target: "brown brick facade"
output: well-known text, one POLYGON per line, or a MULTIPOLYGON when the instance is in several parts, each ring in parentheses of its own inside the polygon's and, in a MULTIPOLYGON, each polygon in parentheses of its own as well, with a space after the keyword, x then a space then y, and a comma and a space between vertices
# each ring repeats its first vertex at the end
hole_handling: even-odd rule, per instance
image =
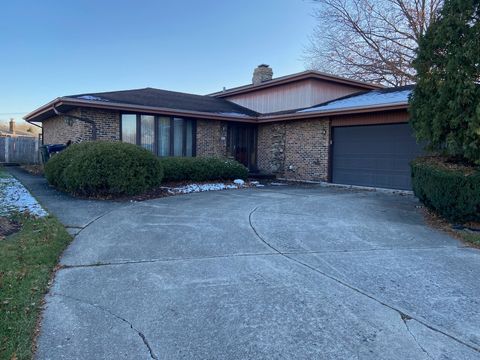
POLYGON ((329 142, 330 132, 329 121, 325 119, 312 119, 260 125, 258 131, 258 163, 260 171, 276 174, 278 177, 293 180, 326 181, 328 177, 329 149, 329 142))
POLYGON ((210 156, 227 157, 227 125, 225 122, 212 120, 197 120, 196 135, 196 156, 210 156))
POLYGON ((257 165, 260 171, 267 173, 277 174, 283 176, 285 161, 285 142, 286 122, 281 122, 279 123, 273 123, 261 125, 258 126, 257 144, 257 158, 258 160, 257 165))
MULTIPOLYGON (((75 119, 69 118, 71 126, 65 122, 65 116, 61 115, 50 118, 43 122, 43 130, 44 144, 65 143, 70 140, 74 143, 91 140, 92 138, 92 130, 91 125, 75 119)), ((97 140, 109 140, 116 141, 120 140, 120 116, 118 112, 86 108, 78 108, 67 113, 74 116, 83 117, 95 121, 97 128, 97 140)))
MULTIPOLYGON (((257 166, 260 171, 275 174, 279 177, 292 180, 326 181, 328 177, 329 147, 330 128, 328 119, 312 119, 262 124, 258 126, 257 166)), ((208 156, 227 157, 227 131, 228 125, 225 121, 205 120, 198 119, 196 125, 196 156, 208 156)), ((78 120, 73 120, 71 126, 66 123, 63 116, 55 116, 43 122, 45 144, 73 142, 78 142, 91 140, 91 126, 78 120)), ((72 110, 69 114, 94 120, 97 125, 97 140, 120 140, 120 112, 85 108, 72 110)))

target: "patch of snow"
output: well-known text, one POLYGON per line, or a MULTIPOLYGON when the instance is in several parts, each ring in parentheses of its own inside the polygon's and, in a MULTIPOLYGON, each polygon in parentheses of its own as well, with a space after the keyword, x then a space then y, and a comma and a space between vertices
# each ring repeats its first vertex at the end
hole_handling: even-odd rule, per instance
POLYGON ((48 215, 48 214, 24 186, 16 179, 12 177, 6 177, 4 178, 0 178, 0 215, 5 216, 15 212, 27 213, 35 216, 42 217, 48 215))
POLYGON ((245 114, 233 112, 218 112, 215 114, 226 116, 230 116, 243 117, 247 118, 251 116, 245 114))
POLYGON ((94 101, 109 101, 109 100, 95 96, 91 95, 84 95, 76 97, 79 99, 94 101))
POLYGON ((204 184, 191 184, 179 187, 169 188, 169 192, 177 194, 177 193, 184 194, 192 193, 197 192, 214 191, 230 189, 236 189, 240 186, 234 184, 214 183, 208 183, 204 184))
POLYGON ((241 179, 236 179, 232 182, 234 182, 234 184, 242 186, 245 184, 245 181, 241 179))
POLYGON ((272 182, 269 184, 272 186, 284 186, 288 185, 286 183, 272 182))
POLYGON ((261 182, 257 181, 250 181, 249 184, 256 187, 264 187, 265 185, 259 183, 261 182))
POLYGON ((401 103, 408 103, 408 98, 412 91, 412 89, 406 89, 404 90, 387 92, 380 90, 375 90, 362 94, 331 102, 327 104, 297 111, 297 113, 316 112, 331 110, 335 110, 347 108, 366 107, 368 106, 383 105, 401 103))

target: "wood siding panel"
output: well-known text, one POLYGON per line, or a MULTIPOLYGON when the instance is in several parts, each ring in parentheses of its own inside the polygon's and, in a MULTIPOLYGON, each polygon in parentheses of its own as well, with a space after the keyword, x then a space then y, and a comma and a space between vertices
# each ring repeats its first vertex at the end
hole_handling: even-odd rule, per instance
POLYGON ((267 113, 307 107, 328 101, 354 93, 363 90, 352 86, 314 79, 306 79, 299 81, 250 92, 248 93, 235 95, 224 98, 235 103, 261 113, 267 113))
POLYGON ((344 126, 363 125, 386 124, 400 123, 404 123, 409 121, 409 116, 407 110, 399 110, 395 111, 388 111, 373 113, 369 113, 354 115, 345 115, 332 117, 332 126, 344 126))

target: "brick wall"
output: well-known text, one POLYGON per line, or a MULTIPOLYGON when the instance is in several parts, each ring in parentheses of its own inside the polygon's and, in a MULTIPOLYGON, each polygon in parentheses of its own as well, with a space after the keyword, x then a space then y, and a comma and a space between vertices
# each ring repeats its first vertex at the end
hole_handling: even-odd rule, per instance
POLYGON ((257 165, 260 171, 279 175, 283 177, 285 160, 285 140, 286 122, 280 122, 278 123, 262 124, 258 126, 257 144, 257 165))
POLYGON ((265 124, 259 125, 258 134, 258 164, 261 171, 275 174, 279 177, 294 180, 326 181, 328 177, 329 147, 329 142, 330 132, 328 120, 320 119, 312 119, 270 124, 265 124))
MULTIPOLYGON (((83 122, 79 120, 71 119, 71 126, 64 121, 65 115, 51 117, 43 122, 43 128, 44 144, 65 143, 70 140, 74 143, 91 140, 92 132, 91 125, 83 122)), ((72 115, 87 118, 95 121, 97 128, 97 140, 112 140, 116 141, 120 139, 120 116, 118 112, 114 111, 109 111, 87 108, 78 108, 66 113, 72 115)))
MULTIPOLYGON (((312 119, 258 125, 258 133, 257 164, 260 171, 275 174, 279 177, 294 180, 310 180, 314 181, 327 180, 330 130, 328 120, 320 119, 312 119)), ((216 156, 223 157, 227 156, 227 122, 198 119, 197 123, 196 142, 196 156, 216 156)), ((69 140, 76 142, 91 140, 91 129, 90 125, 77 120, 73 120, 72 126, 66 124, 62 116, 55 116, 43 122, 44 132, 44 143, 65 143, 69 140)), ((120 116, 118 112, 84 108, 72 110, 70 114, 91 119, 97 123, 97 140, 120 140, 120 116)))
POLYGON ((197 120, 196 141, 196 156, 210 156, 227 157, 227 125, 225 122, 212 120, 201 120, 197 120))

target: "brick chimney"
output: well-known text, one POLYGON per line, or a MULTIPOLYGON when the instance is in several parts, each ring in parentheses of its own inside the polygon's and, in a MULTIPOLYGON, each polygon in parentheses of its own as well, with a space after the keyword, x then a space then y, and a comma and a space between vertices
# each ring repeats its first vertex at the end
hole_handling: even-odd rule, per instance
POLYGON ((11 118, 9 122, 9 132, 13 134, 15 134, 15 122, 14 118, 11 118))
POLYGON ((272 80, 273 74, 273 72, 269 65, 264 64, 260 64, 254 71, 252 81, 253 85, 257 85, 267 81, 272 80))

